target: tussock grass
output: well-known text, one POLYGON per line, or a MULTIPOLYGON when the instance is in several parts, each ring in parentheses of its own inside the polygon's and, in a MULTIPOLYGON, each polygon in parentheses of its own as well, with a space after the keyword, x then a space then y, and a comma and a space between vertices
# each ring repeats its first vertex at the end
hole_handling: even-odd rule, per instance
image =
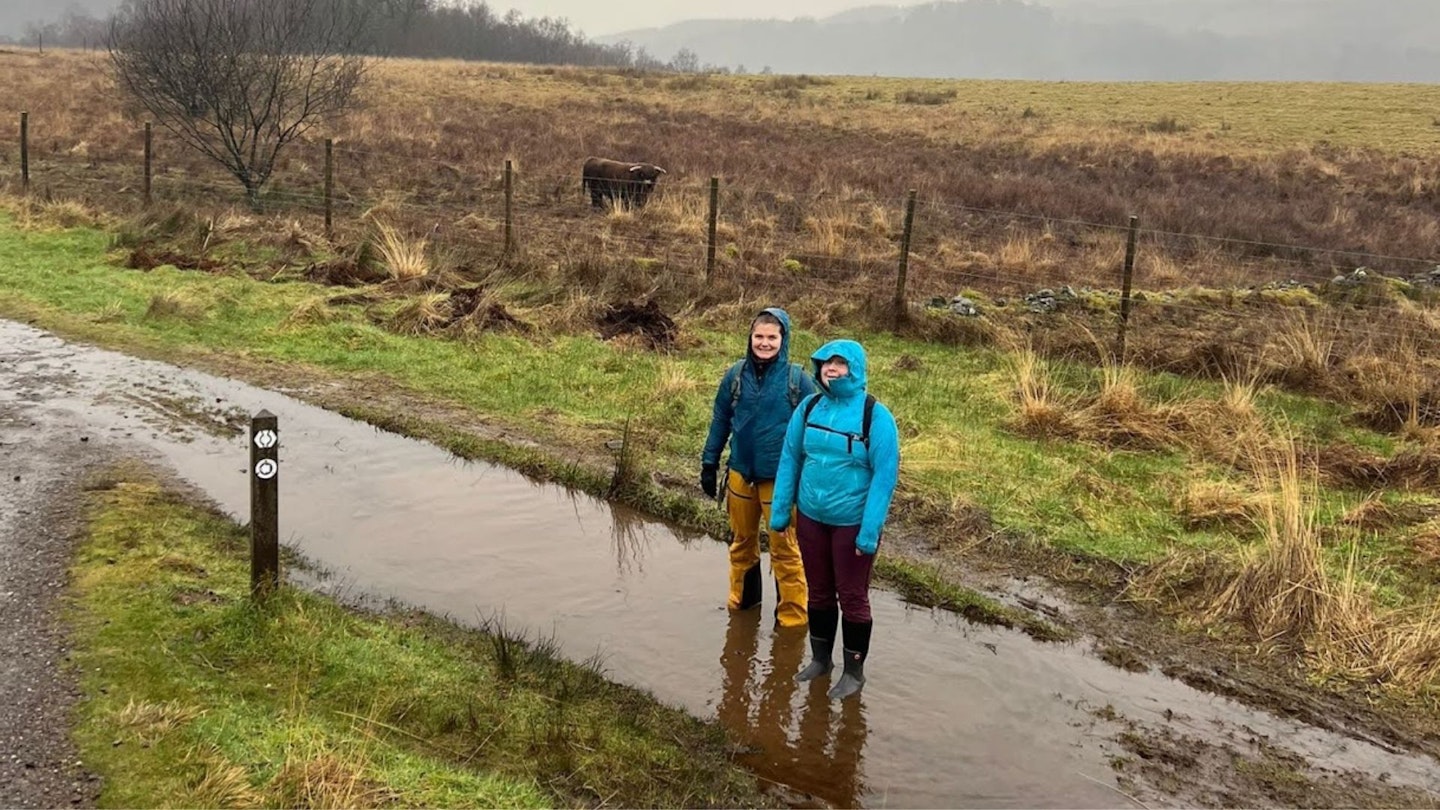
POLYGON ((144 313, 147 319, 173 319, 192 322, 205 318, 211 306, 208 299, 190 290, 181 289, 162 292, 152 295, 144 313))
MULTIPOLYGON (((1108 229, 1067 232, 1045 221, 1084 218, 1119 227, 1131 210, 1147 210, 1146 228, 1234 239, 1237 243, 1146 243, 1141 274, 1150 286, 1282 279, 1293 273, 1295 256, 1245 240, 1421 256, 1433 245, 1436 225, 1422 203, 1439 183, 1435 168, 1414 157, 1440 145, 1440 135, 1419 112, 1437 106, 1433 89, 1422 86, 1092 83, 1078 102, 1064 83, 908 80, 852 77, 816 85, 804 77, 697 76, 668 80, 594 70, 482 65, 451 60, 386 60, 378 64, 358 109, 323 134, 338 138, 339 228, 352 232, 379 216, 405 233, 469 232, 495 256, 494 233, 456 226, 470 218, 499 221, 498 175, 505 156, 526 166, 517 176, 521 248, 555 262, 566 253, 557 234, 589 234, 594 223, 658 245, 693 244, 704 232, 705 179, 723 178, 722 227, 738 228, 736 272, 751 279, 791 255, 895 257, 893 240, 907 184, 922 192, 915 254, 927 257, 946 234, 964 233, 969 251, 999 257, 995 286, 1115 285, 1123 234, 1108 229), (671 168, 647 210, 592 217, 579 186, 580 142, 596 153, 658 160, 671 168), (595 95, 597 86, 618 97, 645 97, 648 107, 609 104, 595 95), (1338 208, 1329 190, 1340 177, 1357 192, 1338 208), (625 134, 644 128, 650 135, 642 150, 625 134)), ((136 125, 110 103, 112 88, 89 54, 59 51, 38 58, 20 54, 0 65, 0 82, 12 89, 0 110, 13 118, 24 98, 38 132, 32 157, 37 178, 60 199, 92 199, 105 208, 133 210, 136 125)), ((166 169, 156 180, 159 199, 205 208, 232 203, 223 171, 161 134, 156 145, 166 169)), ((284 189, 271 203, 308 197, 321 189, 322 133, 282 152, 275 176, 284 189)), ((914 274, 916 297, 955 291, 968 269, 946 265, 944 271, 914 274)), ((286 232, 295 211, 280 210, 273 231, 286 232)), ((306 212, 302 231, 318 233, 316 212, 306 212)), ((1304 270, 1326 277, 1329 266, 1304 270)))
POLYGON ((1265 512, 1264 497, 1232 482, 1200 480, 1192 482, 1186 487, 1176 506, 1176 512, 1190 528, 1221 527, 1240 533, 1248 533, 1265 512))
POLYGON ((283 587, 262 606, 248 597, 247 536, 240 527, 181 501, 135 469, 119 469, 88 490, 93 524, 73 569, 74 658, 84 692, 75 736, 83 761, 105 779, 101 804, 124 806, 284 807, 553 807, 607 801, 626 806, 757 806, 765 804, 752 778, 732 765, 719 731, 628 688, 606 682, 594 669, 560 661, 552 644, 492 621, 485 632, 465 630, 419 614, 361 616, 320 597, 283 587), (197 591, 209 595, 203 601, 180 598, 197 591))
POLYGON ((1067 412, 1052 390, 1045 362, 1032 350, 1027 348, 1014 356, 1012 371, 1014 375, 1016 395, 1019 403, 1018 426, 1021 431, 1031 435, 1044 436, 1065 436, 1075 431, 1067 412))
POLYGON ((308 298, 297 305, 281 323, 282 327, 295 327, 327 323, 340 317, 333 307, 329 302, 329 297, 321 295, 308 298))
POLYGON ((1338 325, 1334 318, 1324 313, 1314 313, 1307 311, 1293 311, 1287 313, 1279 322, 1275 341, 1270 346, 1276 354, 1268 359, 1273 365, 1284 369, 1293 376, 1294 381, 1301 384, 1308 380, 1325 380, 1335 358, 1335 349, 1339 333, 1338 325))
POLYGON ((92 318, 96 323, 112 323, 125 320, 126 312, 125 307, 123 303, 119 301, 112 301, 95 312, 92 318))
MULTIPOLYGON (((312 284, 160 270, 140 274, 105 267, 106 236, 81 230, 66 232, 0 231, 0 254, 27 256, 0 273, 0 310, 94 341, 175 359, 214 358, 216 351, 242 351, 255 360, 304 365, 308 373, 343 384, 344 376, 362 369, 382 398, 367 407, 331 402, 348 415, 441 444, 466 458, 487 458, 602 495, 611 488, 617 460, 603 451, 631 419, 631 448, 641 454, 622 476, 625 502, 721 534, 716 510, 694 495, 695 448, 708 423, 714 381, 742 350, 744 329, 756 310, 775 301, 764 291, 733 292, 714 307, 697 302, 681 320, 684 339, 667 353, 595 339, 593 316, 612 302, 591 288, 562 288, 568 270, 527 263, 493 288, 506 302, 522 302, 539 335, 483 331, 462 342, 396 335, 345 307, 334 321, 280 325, 317 292, 312 284), (153 296, 198 286, 220 304, 200 321, 133 317, 96 325, 93 315, 108 309, 141 314, 153 296), (476 416, 536 445, 489 440, 440 420, 445 407, 476 416), (551 329, 546 321, 569 307, 574 328, 551 329), (385 405, 387 394, 405 405, 385 405)), ((960 525, 962 543, 993 535, 1026 539, 1040 546, 1132 565, 1153 561, 1179 546, 1221 553, 1260 534, 1225 513, 1207 521, 1199 492, 1186 513, 1183 498, 1191 481, 1240 482, 1263 459, 1273 464, 1287 424, 1321 450, 1306 451, 1326 472, 1319 529, 1331 538, 1358 530, 1340 520, 1362 493, 1412 486, 1415 500, 1436 476, 1435 454, 1351 424, 1347 407, 1273 389, 1237 372, 1230 383, 1213 383, 1141 370, 1101 369, 1032 351, 1028 360, 986 344, 960 348, 857 328, 863 302, 829 288, 790 310, 797 326, 791 348, 798 359, 831 335, 859 336, 872 355, 874 392, 898 414, 903 444, 903 502, 896 518, 920 532, 960 525), (1022 394, 1058 413, 1052 435, 1041 437, 1015 427, 1022 394), (1163 442, 1138 445, 1117 439, 1164 424, 1163 442)), ((1424 526, 1395 525, 1377 542, 1362 544, 1358 577, 1382 589, 1385 605, 1422 604, 1426 593, 1424 526)), ((398 300, 368 305, 371 313, 393 312, 398 300)), ((1080 343, 1093 358, 1096 344, 1082 333, 1080 343)), ((362 293, 390 295, 399 286, 362 293)), ((1223 564, 1200 566, 1224 574, 1223 564)))
POLYGON ((381 261, 392 279, 405 280, 423 277, 431 273, 431 266, 427 251, 428 240, 422 239, 413 239, 405 236, 394 226, 377 220, 375 226, 377 237, 375 243, 381 261))
POLYGON ((436 331, 448 323, 450 319, 450 293, 441 293, 425 294, 409 298, 386 320, 386 327, 399 334, 417 336, 436 331))
POLYGON ((1313 505, 1313 488, 1307 491, 1296 454, 1290 452, 1276 469, 1262 467, 1259 472, 1261 489, 1275 494, 1262 502, 1262 544, 1247 547, 1240 560, 1239 574, 1212 600, 1211 615, 1241 622, 1265 643, 1281 640, 1298 641, 1313 634, 1322 617, 1329 588, 1313 505))
MULTIPOLYGON (((1271 456, 1254 460, 1256 483, 1263 496, 1247 500, 1225 495, 1230 519, 1253 518, 1259 538, 1230 554, 1179 552, 1156 564, 1130 584, 1133 598, 1150 599, 1165 594, 1174 601, 1200 610, 1206 622, 1240 627, 1263 646, 1297 651, 1315 679, 1354 683, 1408 695, 1433 693, 1440 688, 1440 602, 1433 597, 1401 608, 1384 605, 1374 585, 1362 575, 1358 560, 1359 538, 1351 542, 1349 555, 1338 565, 1327 551, 1320 517, 1318 471, 1306 467, 1294 445, 1278 458, 1271 456)), ((1341 522, 1363 529, 1374 529, 1397 520, 1394 512, 1372 497, 1348 511, 1341 522)))

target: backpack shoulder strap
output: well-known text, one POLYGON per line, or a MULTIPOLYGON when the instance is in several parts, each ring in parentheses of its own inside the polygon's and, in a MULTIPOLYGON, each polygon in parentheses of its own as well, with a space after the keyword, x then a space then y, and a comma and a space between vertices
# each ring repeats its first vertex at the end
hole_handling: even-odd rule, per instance
POLYGON ((816 393, 809 396, 804 407, 803 414, 803 421, 808 424, 810 416, 820 400, 822 394, 816 393))
POLYGON ((788 390, 789 403, 792 410, 798 406, 802 399, 800 380, 805 371, 800 365, 794 363, 790 364, 788 381, 789 385, 788 390))
POLYGON ((874 408, 876 403, 875 397, 867 393, 863 409, 862 428, 862 442, 869 448, 869 440, 874 408))
POLYGON ((739 402, 741 391, 741 378, 743 373, 744 359, 742 359, 733 364, 729 373, 731 380, 731 405, 732 411, 739 402))

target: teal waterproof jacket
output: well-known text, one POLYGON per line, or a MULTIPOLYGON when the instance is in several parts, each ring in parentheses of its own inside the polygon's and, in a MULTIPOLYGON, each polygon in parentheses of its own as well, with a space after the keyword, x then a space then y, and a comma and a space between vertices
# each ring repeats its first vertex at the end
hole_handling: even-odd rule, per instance
POLYGON ((791 369, 789 358, 791 324, 788 314, 782 309, 773 306, 759 313, 773 315, 781 324, 781 345, 777 355, 770 363, 761 364, 750 350, 750 337, 747 329, 745 361, 737 367, 733 365, 722 378, 715 396, 709 433, 702 455, 702 465, 719 465, 719 460, 728 440, 730 449, 728 466, 749 481, 768 481, 775 477, 779 463, 781 447, 790 418, 796 403, 819 390, 813 377, 802 368, 791 369), (737 400, 735 386, 737 373, 739 385, 737 400), (792 387, 797 389, 792 402, 792 387))
POLYGON ((832 526, 860 526, 855 547, 864 554, 875 554, 898 479, 900 458, 897 425, 890 411, 878 402, 874 404, 868 439, 863 436, 863 417, 866 398, 867 362, 863 346, 852 340, 835 340, 826 344, 810 356, 818 383, 821 364, 837 354, 849 363, 850 374, 823 386, 807 418, 808 400, 798 407, 789 422, 774 487, 770 528, 778 533, 788 527, 792 505, 812 520, 832 526))

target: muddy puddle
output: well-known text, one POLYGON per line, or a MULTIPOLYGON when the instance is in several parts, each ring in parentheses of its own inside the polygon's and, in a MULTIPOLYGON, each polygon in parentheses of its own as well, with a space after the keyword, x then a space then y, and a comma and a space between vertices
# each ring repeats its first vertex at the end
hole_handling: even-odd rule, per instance
POLYGON ((1440 791, 1440 774, 1433 762, 1250 709, 1154 673, 1125 672, 1094 657, 1089 641, 1048 645, 1005 630, 971 625, 953 615, 907 605, 888 591, 875 593, 875 634, 862 699, 840 707, 828 704, 822 691, 792 681, 807 652, 805 633, 772 628, 773 585, 767 586, 765 611, 732 615, 725 610, 726 554, 722 543, 678 534, 662 523, 557 486, 536 484, 502 467, 465 463, 430 445, 400 437, 249 385, 61 341, 24 325, 0 320, 0 441, 12 447, 56 431, 70 431, 98 447, 144 454, 169 466, 242 521, 249 515, 244 424, 262 407, 279 416, 281 439, 281 539, 335 573, 323 587, 410 603, 473 625, 502 617, 508 628, 551 637, 577 662, 599 655, 608 677, 647 689, 661 699, 722 722, 738 740, 741 760, 796 804, 955 807, 1109 807, 1224 801, 1225 793, 1177 795, 1111 767, 1115 758, 1139 762, 1178 753, 1123 741, 1139 727, 1158 738, 1234 752, 1278 747, 1304 758, 1310 773, 1356 774, 1421 791, 1440 791))

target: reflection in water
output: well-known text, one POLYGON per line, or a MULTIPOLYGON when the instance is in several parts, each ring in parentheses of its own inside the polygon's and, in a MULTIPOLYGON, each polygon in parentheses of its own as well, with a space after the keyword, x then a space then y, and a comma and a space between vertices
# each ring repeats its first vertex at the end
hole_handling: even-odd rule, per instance
POLYGON ((616 562, 617 573, 643 573, 644 569, 643 562, 650 543, 648 527, 650 522, 639 513, 615 504, 609 511, 612 525, 611 546, 616 562))
POLYGON ((218 403, 206 409, 222 415, 270 410, 282 423, 282 529, 290 545, 334 574, 338 589, 402 602, 472 623, 502 621, 513 633, 553 640, 575 662, 602 652, 608 675, 701 715, 718 710, 727 728, 754 753, 738 757, 760 776, 811 794, 794 802, 932 807, 1115 807, 1121 803, 1108 762, 1125 751, 1113 740, 1133 722, 1230 751, 1242 740, 1283 740, 1286 749, 1335 771, 1373 775, 1440 793, 1435 761, 1251 709, 1155 673, 1130 673, 1095 658, 1084 644, 1038 644, 1016 631, 971 626, 959 617, 907 607, 892 593, 876 589, 871 604, 887 630, 875 641, 886 670, 841 710, 791 678, 807 654, 805 631, 773 633, 761 610, 730 616, 718 604, 716 577, 727 566, 725 545, 654 522, 637 526, 635 513, 486 464, 458 464, 445 452, 246 385, 73 345, 12 322, 0 321, 0 405, 19 441, 83 428, 93 445, 163 463, 239 520, 248 515, 247 439, 218 437, 174 413, 174 402, 218 403), (1097 718, 1096 706, 1112 706, 1116 721, 1097 718))
POLYGON ((833 705, 826 696, 828 678, 801 685, 793 679, 808 649, 806 629, 777 627, 770 635, 769 660, 759 657, 762 610, 730 611, 721 663, 724 681, 716 716, 723 726, 742 745, 739 760, 764 778, 780 781, 826 806, 855 807, 865 791, 861 761, 867 733, 862 697, 833 705), (798 694, 801 704, 797 713, 793 705, 798 694))

